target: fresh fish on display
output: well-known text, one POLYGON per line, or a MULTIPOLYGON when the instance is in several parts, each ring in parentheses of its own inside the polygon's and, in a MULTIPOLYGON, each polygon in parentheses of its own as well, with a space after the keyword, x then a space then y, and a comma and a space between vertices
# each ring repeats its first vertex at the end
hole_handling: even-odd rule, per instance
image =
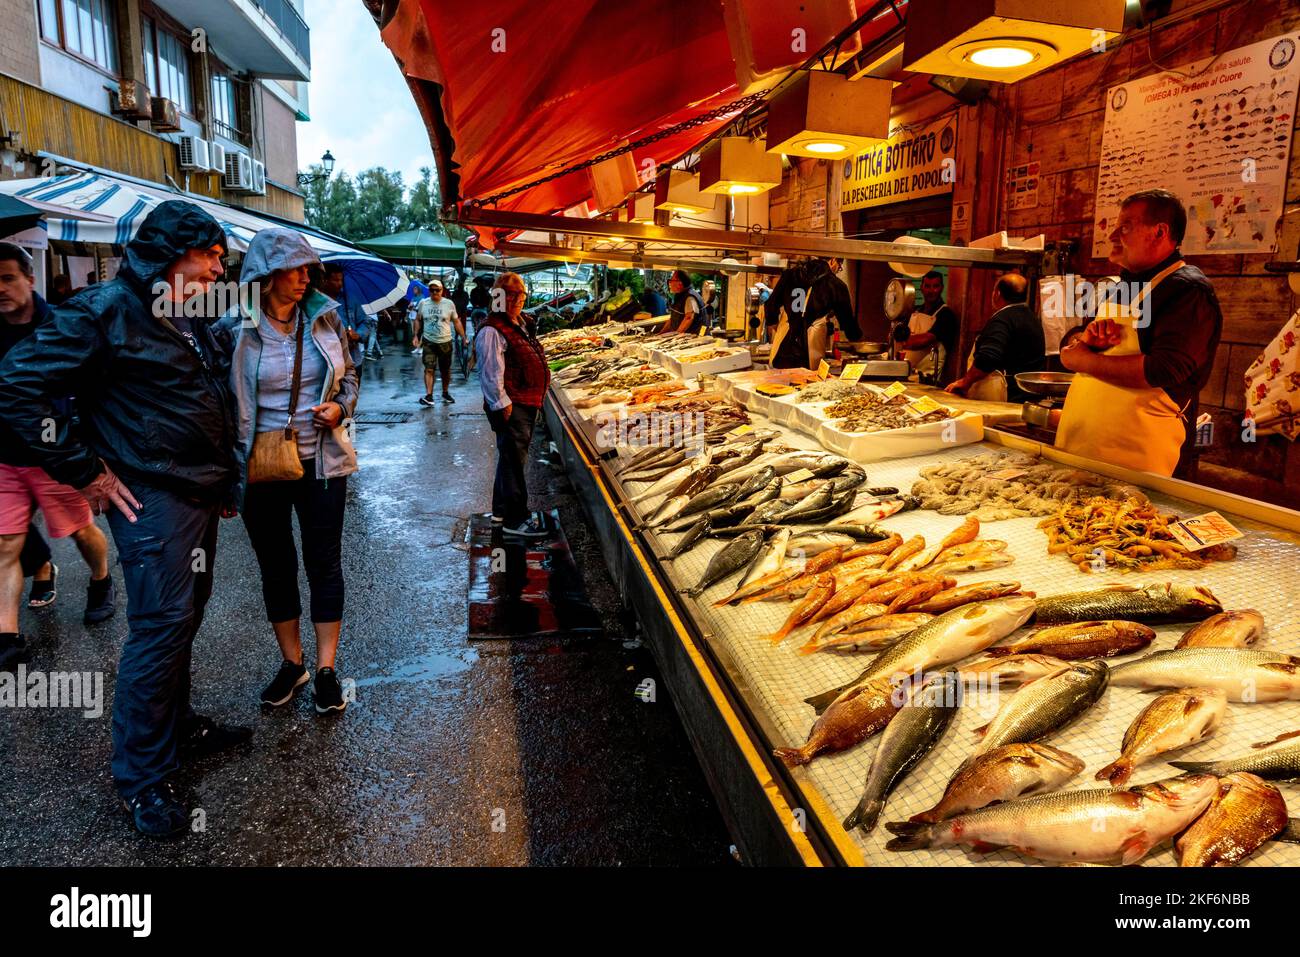
POLYGON ((876 590, 881 587, 880 580, 888 574, 881 569, 877 569, 868 574, 863 574, 851 581, 840 584, 835 595, 812 620, 814 622, 829 619, 848 608, 859 600, 885 602, 899 591, 908 587, 906 583, 899 584, 897 589, 883 592, 877 594, 876 590))
POLYGON ((1253 744, 1251 752, 1241 756, 1217 761, 1179 761, 1169 762, 1172 766, 1188 772, 1207 773, 1221 777, 1238 772, 1247 772, 1268 780, 1287 781, 1300 780, 1300 730, 1285 733, 1270 741, 1253 744))
POLYGON ((924 602, 940 592, 950 589, 955 585, 955 579, 936 579, 916 584, 898 594, 888 605, 888 612, 892 614, 910 609, 924 602))
POLYGON ((830 486, 824 486, 799 500, 789 503, 789 507, 780 513, 780 519, 782 523, 792 523, 801 515, 812 513, 825 508, 833 501, 830 486))
POLYGON ((874 829, 889 795, 940 739, 950 724, 959 706, 961 687, 955 671, 949 670, 931 676, 920 686, 885 729, 869 770, 861 799, 856 807, 842 823, 845 830, 860 829, 867 833, 874 829))
POLYGON ((938 558, 946 549, 975 542, 980 530, 979 520, 969 515, 962 524, 939 543, 927 546, 898 565, 900 571, 909 571, 925 567, 938 558))
MULTIPOLYGON (((775 470, 768 466, 764 466, 747 480, 739 483, 740 487, 737 497, 742 500, 763 490, 775 477, 775 470)), ((734 482, 736 480, 729 475, 729 480, 734 482)), ((778 483, 777 488, 779 494, 780 485, 778 483)))
POLYGON ((775 534, 762 548, 747 568, 738 583, 738 590, 744 589, 746 585, 778 570, 783 566, 791 541, 792 533, 791 529, 783 529, 775 534))
POLYGON ((705 517, 700 519, 686 531, 682 539, 678 541, 671 552, 666 556, 665 560, 672 561, 692 548, 704 537, 709 527, 709 519, 705 517))
POLYGON ((1038 599, 1037 624, 1053 624, 1106 619, 1120 619, 1151 624, 1156 623, 1200 621, 1220 612, 1222 608, 1215 596, 1206 587, 1169 584, 1139 586, 1116 584, 1096 590, 1048 596, 1038 599))
POLYGON ((676 486, 692 472, 698 465, 694 462, 689 462, 677 467, 657 481, 642 493, 631 499, 632 504, 638 504, 665 493, 676 486))
POLYGON ((847 550, 857 545, 857 540, 851 536, 827 531, 816 531, 818 532, 802 533, 794 537, 790 543, 790 549, 795 552, 801 552, 808 555, 816 554, 829 548, 838 546, 847 550))
POLYGON ((1070 664, 1059 671, 1028 683, 1019 688, 1001 708, 991 722, 981 730, 982 737, 974 753, 978 755, 1008 744, 1031 743, 1067 725, 1099 700, 1107 687, 1110 675, 1105 663, 1098 661, 1070 664))
POLYGON ((913 613, 878 616, 859 623, 818 643, 811 641, 800 648, 801 655, 827 651, 841 653, 877 652, 895 644, 934 616, 913 613))
POLYGON ((865 544, 854 547, 857 554, 888 554, 902 542, 901 537, 874 524, 854 523, 842 523, 837 521, 825 526, 824 531, 848 535, 865 544))
POLYGON ((1106 657, 1138 651, 1148 646, 1155 638, 1156 632, 1146 625, 1125 621, 1089 621, 1049 627, 1032 633, 1028 638, 1013 644, 990 648, 987 653, 993 657, 1032 653, 1041 653, 1069 661, 1106 657))
POLYGON ((735 499, 741 487, 735 483, 725 483, 713 486, 700 492, 690 499, 686 507, 679 512, 679 517, 684 517, 725 505, 735 499))
POLYGON ((721 466, 710 462, 704 464, 683 477, 679 483, 668 493, 668 497, 687 496, 693 496, 704 490, 720 473, 721 466))
POLYGON ((780 629, 767 638, 774 643, 780 643, 795 629, 807 622, 835 591, 834 577, 828 573, 823 573, 815 579, 804 598, 796 606, 780 629))
MULTIPOLYGON (((844 493, 839 499, 832 499, 831 503, 825 507, 801 513, 791 521, 798 524, 812 524, 823 523, 842 515, 851 509, 856 494, 852 491, 844 493)), ((781 519, 783 523, 786 519, 783 515, 781 519)))
POLYGON ((773 477, 756 490, 740 500, 739 504, 747 504, 752 509, 767 502, 779 499, 783 484, 783 479, 779 477, 773 477))
POLYGON ((923 536, 916 535, 906 541, 891 553, 884 566, 885 570, 892 570, 898 567, 905 560, 920 553, 925 547, 925 540, 923 536))
POLYGON ((815 722, 804 745, 797 748, 777 748, 774 753, 790 768, 808 763, 820 754, 845 750, 854 746, 885 727, 899 710, 898 696, 890 681, 882 678, 861 683, 835 700, 815 722))
POLYGON ((1188 688, 1162 694, 1145 707, 1126 730, 1121 747, 1121 757, 1097 772, 1095 779, 1108 781, 1113 787, 1123 787, 1128 781, 1136 767, 1162 754, 1198 743, 1214 733, 1226 712, 1227 698, 1223 691, 1215 689, 1188 688))
POLYGON ((1283 654, 1236 648, 1189 648, 1159 652, 1115 667, 1111 679, 1116 686, 1148 688, 1219 688, 1227 694, 1229 701, 1250 703, 1300 699, 1300 658, 1283 654))
POLYGON ((740 524, 741 526, 760 525, 776 522, 787 512, 797 504, 777 498, 769 501, 755 508, 740 524))
POLYGON ((1194 822, 1177 840, 1175 845, 1181 867, 1224 867, 1238 864, 1266 842, 1283 832, 1289 824, 1286 801, 1275 786, 1248 772, 1236 772, 1219 779, 1219 792, 1209 809, 1194 822))
POLYGON ((710 510, 705 516, 710 522, 710 534, 718 533, 718 538, 723 530, 736 528, 742 520, 752 513, 754 506, 742 503, 737 503, 723 508, 710 510))
POLYGON ((1084 769, 1086 763, 1072 755, 1048 745, 1032 743, 1023 743, 1004 746, 977 757, 960 769, 950 781, 940 801, 934 807, 913 816, 911 822, 934 823, 993 804, 1056 790, 1084 769))
POLYGON ((756 531, 738 537, 730 542, 712 556, 699 582, 693 587, 684 592, 687 596, 694 597, 699 595, 707 588, 748 565, 763 544, 763 533, 756 531))
POLYGON ((651 514, 644 523, 646 527, 655 528, 665 524, 678 516, 690 501, 690 496, 682 494, 665 499, 651 514))
POLYGON ((937 593, 925 601, 914 606, 914 610, 934 614, 940 614, 962 605, 974 602, 985 601, 1018 593, 1021 587, 1020 582, 983 582, 953 587, 937 593))
POLYGON ((794 580, 805 576, 818 574, 829 569, 839 562, 841 555, 840 549, 832 548, 802 562, 787 561, 784 565, 768 575, 760 577, 741 587, 725 598, 715 602, 716 606, 735 603, 742 600, 751 600, 794 580))
POLYGON ((1246 609, 1219 613, 1195 625, 1182 636, 1174 649, 1201 647, 1243 648, 1253 644, 1262 636, 1264 628, 1264 617, 1257 611, 1246 609))
POLYGON ((929 570, 937 574, 949 575, 988 571, 1007 566, 1015 561, 1013 556, 1004 552, 991 552, 984 554, 979 554, 948 561, 941 560, 931 565, 929 570))
POLYGON ((910 822, 885 825, 896 837, 885 846, 890 851, 969 845, 982 852, 1009 847, 1031 858, 1049 861, 1135 864, 1156 847, 1180 833, 1209 807, 1219 790, 1218 780, 1208 775, 1191 775, 1124 790, 1104 789, 1072 791, 1017 800, 962 813, 938 823, 910 822))
POLYGON ((1024 654, 1001 658, 986 658, 960 668, 963 679, 969 682, 985 681, 1007 686, 1024 684, 1068 668, 1069 663, 1060 659, 1038 654, 1024 654))
POLYGON ((855 507, 832 524, 872 524, 898 513, 908 508, 908 498, 899 498, 886 501, 873 501, 859 507, 855 507))

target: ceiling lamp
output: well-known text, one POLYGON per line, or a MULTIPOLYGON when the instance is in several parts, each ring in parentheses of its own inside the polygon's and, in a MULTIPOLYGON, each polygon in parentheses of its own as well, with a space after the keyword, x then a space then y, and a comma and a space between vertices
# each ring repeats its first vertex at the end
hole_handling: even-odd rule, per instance
POLYGON ((1013 83, 1094 47, 1101 38, 1107 43, 1119 36, 1124 24, 1126 0, 910 0, 902 63, 908 71, 1013 83))
POLYGON ((717 202, 717 195, 701 192, 699 185, 699 176, 684 170, 670 169, 659 175, 655 182, 654 208, 671 212, 699 214, 711 212, 715 209, 717 202))
POLYGON ((697 169, 702 192, 729 195, 752 195, 767 191, 780 184, 782 171, 780 156, 766 152, 762 143, 742 136, 727 136, 712 141, 703 148, 697 169))
POLYGON ((626 213, 628 222, 642 224, 654 224, 655 197, 654 193, 635 192, 629 194, 627 198, 626 213))
POLYGON ((808 71, 799 74, 769 101, 766 149, 769 153, 779 153, 825 159, 834 159, 853 155, 887 138, 889 130, 892 84, 886 80, 871 78, 851 80, 841 75, 824 71, 808 71))

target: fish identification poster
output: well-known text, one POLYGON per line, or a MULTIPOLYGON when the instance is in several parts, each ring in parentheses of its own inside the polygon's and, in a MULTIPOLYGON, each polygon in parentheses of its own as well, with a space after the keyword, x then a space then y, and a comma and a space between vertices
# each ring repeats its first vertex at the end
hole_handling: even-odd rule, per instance
POLYGON ((1179 196, 1188 210, 1188 230, 1181 249, 1185 254, 1264 253, 1276 250, 1280 231, 1300 72, 1300 32, 1246 46, 1169 71, 1109 88, 1097 183, 1092 256, 1106 259, 1122 199, 1137 190, 1164 187, 1179 196))

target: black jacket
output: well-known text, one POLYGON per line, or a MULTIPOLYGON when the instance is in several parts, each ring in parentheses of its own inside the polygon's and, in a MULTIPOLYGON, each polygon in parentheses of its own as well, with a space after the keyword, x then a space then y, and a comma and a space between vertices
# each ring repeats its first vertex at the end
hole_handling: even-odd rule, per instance
POLYGON ((0 362, 0 421, 54 479, 80 489, 101 473, 101 458, 130 486, 133 481, 209 502, 226 498, 236 478, 234 409, 229 386, 229 360, 208 327, 211 317, 192 317, 190 322, 205 359, 201 359, 183 336, 154 315, 153 285, 186 250, 226 244, 220 225, 195 204, 168 200, 151 211, 126 249, 124 260, 116 279, 89 287, 53 309, 51 317, 0 362), (73 394, 82 420, 80 433, 70 433, 53 400, 73 394), (43 435, 50 420, 58 426, 53 442, 43 435))
POLYGON ((813 259, 790 267, 783 271, 763 307, 766 321, 774 328, 780 317, 781 310, 785 309, 788 319, 788 329, 780 348, 780 354, 772 359, 775 368, 806 367, 808 362, 807 331, 817 320, 832 314, 850 342, 861 340, 861 333, 846 282, 831 272, 825 260, 813 259))
POLYGON ((1017 303, 1004 306, 991 317, 976 339, 974 358, 974 366, 986 373, 1001 371, 1007 375, 1008 401, 1032 401, 1031 397, 1018 387, 1014 377, 1019 373, 1041 371, 1045 366, 1045 345, 1041 320, 1027 304, 1017 303))

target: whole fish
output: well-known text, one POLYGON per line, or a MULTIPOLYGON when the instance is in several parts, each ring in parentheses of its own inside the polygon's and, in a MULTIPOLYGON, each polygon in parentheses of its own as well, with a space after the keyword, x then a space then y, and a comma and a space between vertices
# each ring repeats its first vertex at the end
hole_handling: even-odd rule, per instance
POLYGON ((934 619, 934 615, 916 612, 908 612, 882 616, 853 625, 847 631, 857 635, 866 635, 874 631, 891 631, 898 628, 904 628, 912 630, 934 619))
POLYGON ((682 538, 677 542, 673 549, 666 557, 665 561, 672 561, 692 548, 704 537, 709 527, 709 519, 705 517, 700 519, 686 531, 682 538))
POLYGON ((950 588, 939 592, 925 601, 914 606, 914 610, 934 614, 939 614, 972 602, 985 601, 1018 593, 1021 587, 1019 582, 982 582, 950 588))
MULTIPOLYGON (((832 498, 830 504, 822 508, 800 513, 797 517, 787 520, 799 524, 815 524, 829 521, 843 514, 851 508, 855 493, 851 491, 843 494, 839 499, 832 498)), ((786 522, 787 518, 783 515, 778 521, 786 522)))
POLYGON ((820 754, 845 750, 861 742, 887 725, 897 712, 901 704, 895 689, 886 678, 860 684, 835 701, 815 722, 804 745, 797 748, 779 748, 773 753, 789 767, 806 764, 820 754))
POLYGON ((852 581, 839 586, 832 600, 823 607, 812 620, 814 622, 828 619, 843 611, 861 599, 868 591, 878 587, 880 578, 887 574, 881 570, 876 570, 878 574, 863 575, 856 578, 852 581))
POLYGON ((834 498, 828 485, 821 488, 803 498, 789 503, 789 507, 780 513, 779 518, 782 523, 790 523, 795 521, 799 515, 813 513, 829 506, 834 498))
MULTIPOLYGON (((745 443, 743 447, 736 450, 734 454, 727 457, 720 463, 720 476, 725 476, 730 481, 735 481, 730 475, 749 465, 764 452, 762 443, 745 443)), ((717 461, 717 455, 715 451, 715 461, 717 461)))
POLYGON ((716 602, 715 607, 755 598, 795 580, 810 574, 815 575, 832 567, 839 561, 841 552, 836 547, 802 561, 787 561, 783 566, 768 574, 757 578, 745 585, 739 587, 730 595, 716 602))
POLYGON ((917 553, 909 557, 898 566, 900 571, 910 571, 925 567, 935 560, 946 549, 971 543, 978 537, 980 526, 978 519, 973 516, 968 516, 965 521, 939 543, 927 546, 917 553))
POLYGON ((993 657, 1032 653, 1041 653, 1065 660, 1080 660, 1126 654, 1146 648, 1155 638, 1156 632, 1146 625, 1127 621, 1091 621, 1048 627, 1034 632, 1020 642, 988 649, 988 654, 993 657))
POLYGON ((781 628, 767 638, 774 643, 781 642, 795 629, 804 624, 834 593, 835 588, 834 577, 828 573, 822 573, 813 583, 803 600, 798 603, 781 628))
POLYGON ((885 557, 881 555, 873 555, 861 556, 851 559, 845 559, 848 549, 841 555, 841 562, 831 570, 837 580, 837 588, 846 586, 865 578, 874 581, 880 581, 890 575, 880 567, 883 563, 885 557))
POLYGON ((741 504, 747 505, 752 509, 779 498, 783 483, 783 479, 779 477, 774 477, 752 493, 739 500, 741 504))
POLYGON ((882 603, 860 600, 825 620, 809 640, 808 645, 813 650, 854 624, 870 619, 882 617, 888 613, 888 606, 882 603))
POLYGON ((1200 621, 1222 611, 1221 604, 1206 587, 1169 584, 1139 586, 1118 584, 1092 591, 1076 592, 1038 598, 1037 624, 1052 624, 1105 619, 1119 619, 1148 623, 1200 621))
MULTIPOLYGON (((775 470, 768 466, 764 466, 748 480, 739 483, 740 489, 737 495, 737 500, 742 500, 763 490, 775 477, 775 470)), ((780 486, 778 483, 776 489, 779 495, 780 486)), ((728 476, 731 481, 735 481, 734 477, 728 476)))
POLYGON ((844 685, 805 699, 819 714, 840 696, 869 679, 951 664, 979 652, 1015 631, 1033 615, 1036 602, 1027 596, 1013 596, 956 608, 920 626, 897 644, 879 654, 856 679, 844 685))
POLYGON ((1175 845, 1181 867, 1224 867, 1238 864, 1263 844, 1282 832, 1289 825, 1286 801, 1275 786, 1248 772, 1234 772, 1220 779, 1218 795, 1208 810, 1195 821, 1177 840, 1175 845))
POLYGON ((898 545, 893 544, 895 537, 900 545, 901 537, 888 532, 873 524, 855 523, 842 523, 838 521, 826 526, 824 530, 840 534, 846 534, 865 544, 859 547, 862 554, 869 554, 875 551, 864 551, 868 545, 877 545, 882 553, 887 553, 898 545), (892 543, 886 546, 886 542, 892 543))
POLYGON ((866 494, 880 498, 895 497, 899 495, 899 489, 896 487, 870 487, 864 490, 866 494))
POLYGON ((1000 658, 986 658, 962 667, 960 673, 967 682, 981 681, 1007 686, 1024 684, 1068 667, 1068 662, 1046 655, 1024 654, 1000 658))
POLYGON ((747 584, 774 572, 784 564, 792 534, 791 529, 783 529, 777 533, 766 543, 746 569, 738 584, 738 590, 744 588, 747 584))
MULTIPOLYGON (((818 652, 851 653, 876 652, 892 646, 925 622, 908 623, 906 619, 913 616, 905 615, 881 615, 831 636, 820 642, 812 640, 799 649, 800 654, 810 654, 818 652)), ((934 616, 923 615, 919 618, 930 619, 934 616)))
POLYGON ((972 555, 953 560, 938 560, 928 568, 934 573, 947 575, 988 571, 1011 564, 1014 560, 1014 556, 1003 552, 991 552, 987 553, 972 555))
POLYGON ((1083 790, 1037 796, 962 813, 937 823, 911 822, 885 825, 896 837, 885 846, 892 851, 966 845, 983 852, 1008 846, 1029 857, 1048 861, 1135 864, 1156 847, 1179 833, 1204 812, 1219 791, 1216 777, 1193 774, 1126 790, 1105 789, 1083 790))
POLYGON ((1243 648, 1253 644, 1262 635, 1264 627, 1263 615, 1254 610, 1247 609, 1222 612, 1200 622, 1184 633, 1174 649, 1199 647, 1243 648))
POLYGON ((668 493, 669 497, 686 496, 693 496, 702 491, 720 474, 721 466, 709 462, 685 476, 673 490, 668 493))
POLYGON ((902 562, 924 550, 925 546, 925 538, 920 535, 916 535, 906 541, 889 555, 888 559, 883 567, 887 570, 892 570, 900 566, 902 562))
POLYGON ((987 557, 990 553, 1007 551, 1008 543, 1001 540, 990 540, 979 540, 945 549, 941 553, 938 560, 943 561, 954 561, 961 558, 974 557, 987 557))
POLYGON ((1051 746, 1035 743, 1020 743, 1003 746, 981 755, 969 762, 953 776, 939 802, 932 808, 912 816, 910 822, 934 823, 993 804, 1057 789, 1083 770, 1085 763, 1076 757, 1051 746))
POLYGON ((1300 780, 1300 730, 1282 734, 1273 740, 1252 745, 1252 751, 1239 757, 1209 762, 1187 761, 1169 762, 1172 766, 1186 771, 1207 773, 1222 777, 1237 772, 1248 772, 1264 779, 1284 781, 1300 780))
POLYGON ((681 467, 679 462, 675 464, 668 464, 662 467, 655 467, 637 473, 620 476, 620 480, 625 483, 636 482, 656 482, 681 467))
POLYGON ((1300 699, 1300 657, 1248 649, 1226 648, 1189 648, 1158 652, 1113 668, 1112 681, 1116 686, 1150 688, 1205 687, 1225 690, 1229 701, 1250 703, 1300 699))
POLYGON ((843 821, 844 830, 860 829, 866 834, 874 829, 889 795, 914 767, 938 742, 948 727, 959 706, 961 687, 955 671, 948 670, 931 676, 915 692, 885 729, 870 767, 859 804, 843 821))
POLYGON ((631 499, 632 504, 637 504, 665 493, 676 486, 691 473, 697 466, 695 462, 686 462, 665 475, 644 491, 631 499))
POLYGON ((754 507, 740 503, 708 511, 705 515, 709 522, 711 533, 737 527, 742 520, 752 512, 754 507))
POLYGON ((755 531, 734 539, 712 556, 699 582, 693 587, 684 592, 687 596, 694 597, 699 595, 707 588, 726 577, 744 568, 753 558, 763 544, 763 532, 755 531))
POLYGON ((740 524, 744 526, 766 524, 777 521, 796 504, 779 498, 767 502, 757 507, 740 524))
POLYGON ((626 459, 622 460, 618 470, 619 474, 632 473, 642 470, 647 466, 660 460, 669 458, 676 455, 684 456, 685 452, 681 447, 667 446, 651 446, 642 449, 626 459))
POLYGON ((820 532, 802 533, 794 537, 790 543, 790 549, 795 552, 800 552, 806 554, 816 554, 829 548, 838 546, 847 549, 852 547, 856 544, 856 540, 850 536, 822 531, 820 532))
POLYGON ((904 510, 907 502, 902 498, 883 501, 872 501, 854 508, 842 516, 836 519, 832 524, 873 524, 904 510))
POLYGON ((1024 685, 1016 691, 981 732, 982 736, 974 752, 977 756, 1007 744, 1034 742, 1063 727, 1083 713, 1101 698, 1110 677, 1109 670, 1102 661, 1070 664, 1058 671, 1024 685))
POLYGON ((955 579, 936 579, 916 584, 898 594, 888 605, 888 613, 892 614, 910 609, 924 602, 935 595, 952 587, 955 583, 955 579))
POLYGON ((720 485, 715 485, 697 494, 689 500, 687 505, 678 513, 678 517, 685 517, 728 504, 735 498, 739 490, 739 486, 734 483, 725 483, 720 485))
POLYGON ((1144 708, 1129 726, 1123 738, 1120 758, 1098 771, 1095 780, 1108 780, 1113 787, 1124 787, 1137 766, 1165 753, 1202 741, 1216 730, 1226 711, 1227 697, 1221 690, 1189 688, 1162 694, 1144 708))
POLYGON ((689 503, 690 499, 689 495, 678 495, 664 500, 651 514, 645 521, 645 527, 656 528, 665 525, 676 518, 689 503))

